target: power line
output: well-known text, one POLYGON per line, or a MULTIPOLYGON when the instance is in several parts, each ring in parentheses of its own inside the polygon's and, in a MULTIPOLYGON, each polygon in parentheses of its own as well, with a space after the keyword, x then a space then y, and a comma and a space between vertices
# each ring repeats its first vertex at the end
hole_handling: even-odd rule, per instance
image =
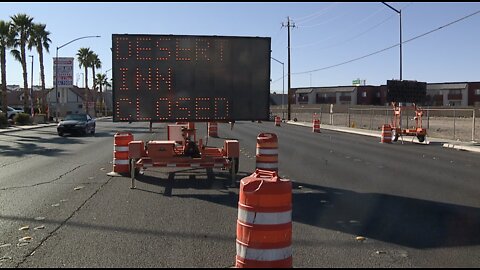
MULTIPOLYGON (((386 22, 395 16, 391 14, 391 16, 361 33, 354 36, 346 40, 335 43, 331 45, 320 48, 318 49, 320 50, 329 48, 344 44, 361 36, 367 33, 386 22)), ((330 39, 334 36, 329 36, 331 37, 325 38, 321 41, 319 41, 312 43, 296 46, 291 48, 296 49, 311 46, 319 44, 326 40, 330 39)), ((359 22, 354 24, 357 26, 365 21, 383 9, 381 8, 369 16, 363 19, 359 22)), ((402 7, 401 10, 407 9, 411 4, 412 6, 413 2, 410 2, 402 7)), ((312 26, 302 26, 305 27, 311 27, 316 26, 314 25, 312 26)))
MULTIPOLYGON (((291 48, 295 49, 312 46, 315 45, 320 44, 327 40, 331 39, 339 34, 338 32, 333 35, 331 35, 328 37, 322 39, 322 40, 315 42, 307 44, 295 46, 291 48)), ((347 32, 347 30, 351 29, 351 26, 358 27, 358 25, 359 25, 366 21, 378 13, 383 10, 383 8, 379 8, 378 10, 368 16, 365 17, 361 20, 359 22, 355 22, 355 24, 350 26, 347 28, 343 30, 343 32, 347 32)))
MULTIPOLYGON (((328 69, 346 64, 366 58, 385 51, 391 49, 400 45, 400 43, 395 44, 389 47, 369 54, 350 60, 337 64, 321 68, 308 71, 300 72, 296 73, 292 73, 290 74, 297 75, 304 74, 328 69)), ((466 19, 479 13, 480 13, 480 9, 478 11, 461 18, 432 30, 425 33, 412 38, 402 42, 402 44, 412 41, 437 31, 449 26, 466 19)))
POLYGON ((335 2, 317 12, 314 13, 300 18, 293 18, 291 19, 298 22, 301 21, 308 21, 313 19, 321 15, 326 11, 334 6, 338 4, 338 2, 335 2))

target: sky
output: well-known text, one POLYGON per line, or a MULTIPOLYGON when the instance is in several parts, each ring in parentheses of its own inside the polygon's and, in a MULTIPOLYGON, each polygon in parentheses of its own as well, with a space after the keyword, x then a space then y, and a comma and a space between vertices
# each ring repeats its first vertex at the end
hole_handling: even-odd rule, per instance
MULTIPOLYGON (((281 62, 271 60, 271 92, 288 93, 288 30, 285 26, 289 18, 292 26, 290 30, 291 54, 291 87, 348 86, 356 79, 365 80, 366 85, 383 85, 388 80, 400 78, 400 22, 398 13, 380 2, 277 2, 228 2, 224 3, 146 2, 97 3, 93 2, 73 3, 24 2, 10 3, 1 2, 0 7, 0 20, 9 21, 13 15, 24 13, 34 18, 34 22, 46 24, 52 41, 49 54, 44 51, 46 87, 53 87, 53 60, 57 48, 79 37, 88 36, 101 36, 97 38, 86 38, 75 41, 58 50, 59 57, 74 57, 80 48, 87 47, 99 55, 102 65, 98 72, 106 73, 110 79, 112 64, 112 34, 205 35, 271 37, 271 56, 281 62)), ((440 2, 385 2, 402 13, 402 80, 415 80, 430 83, 480 81, 480 4, 473 2, 458 3, 440 2), (475 13, 479 12, 456 23, 451 23, 475 13)), ((23 85, 21 64, 8 54, 7 63, 7 85, 23 85)), ((74 85, 84 87, 83 70, 75 59, 74 70, 74 85)), ((35 50, 26 54, 34 56, 33 85, 40 85, 38 56, 35 50)), ((31 57, 27 56, 28 78, 29 86, 31 81, 31 57)), ((92 82, 89 69, 89 88, 92 82)))

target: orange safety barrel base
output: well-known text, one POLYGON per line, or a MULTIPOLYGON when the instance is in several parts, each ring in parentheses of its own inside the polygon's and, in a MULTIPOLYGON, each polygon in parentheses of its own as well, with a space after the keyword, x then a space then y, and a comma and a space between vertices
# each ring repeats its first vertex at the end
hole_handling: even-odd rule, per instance
POLYGON ((384 125, 382 125, 381 138, 381 143, 392 143, 392 129, 390 125, 386 124, 384 125))
POLYGON ((288 259, 283 260, 273 261, 264 261, 248 260, 243 258, 239 256, 236 256, 236 263, 235 267, 238 268, 292 268, 293 262, 291 255, 288 259))
POLYGON ((114 140, 113 163, 113 171, 106 175, 112 176, 116 176, 129 175, 130 172, 128 155, 129 151, 129 145, 128 147, 129 142, 133 141, 133 135, 130 133, 116 133, 114 136, 114 140))
POLYGON ((277 176, 277 172, 257 169, 253 174, 242 179, 240 183, 238 209, 236 251, 236 267, 247 268, 257 267, 282 268, 292 268, 292 185, 289 179, 281 179, 277 176))

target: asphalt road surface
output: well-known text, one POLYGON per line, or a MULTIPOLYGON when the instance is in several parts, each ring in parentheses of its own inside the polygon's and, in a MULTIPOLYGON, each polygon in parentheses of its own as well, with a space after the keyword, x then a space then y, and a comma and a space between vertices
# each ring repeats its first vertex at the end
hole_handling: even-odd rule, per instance
MULTIPOLYGON (((149 169, 137 178, 137 189, 130 190, 130 178, 106 176, 112 169, 113 136, 116 132, 129 131, 138 140, 166 140, 166 124, 154 123, 154 133, 149 132, 147 123, 114 123, 101 119, 97 124, 97 135, 83 137, 75 136, 59 137, 53 127, 0 134, 0 267, 230 267, 234 266, 238 188, 226 187, 230 177, 226 171, 149 169)), ((279 175, 293 182, 293 267, 480 267, 480 182, 478 153, 462 152, 444 148, 440 145, 402 144, 380 144, 378 138, 322 130, 320 134, 312 133, 310 128, 283 124, 276 128, 273 123, 237 122, 231 131, 229 124, 219 124, 219 138, 208 138, 208 145, 223 146, 223 139, 239 139, 241 148, 240 167, 237 182, 255 170, 256 137, 262 132, 274 132, 279 139, 279 175), (356 240, 361 235, 365 240, 356 240)), ((198 137, 206 137, 206 123, 198 123, 198 137)))

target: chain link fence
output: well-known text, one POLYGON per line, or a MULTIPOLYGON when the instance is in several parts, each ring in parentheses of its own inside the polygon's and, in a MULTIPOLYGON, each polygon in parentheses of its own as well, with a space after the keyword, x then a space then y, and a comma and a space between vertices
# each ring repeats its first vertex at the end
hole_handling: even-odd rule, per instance
MULTIPOLYGON (((331 125, 373 130, 381 130, 382 125, 387 124, 392 124, 393 118, 393 108, 390 106, 358 106, 320 104, 316 105, 293 105, 291 108, 291 120, 303 122, 312 122, 312 118, 314 113, 318 114, 321 123, 331 125)), ((422 123, 422 127, 427 129, 427 136, 438 138, 450 139, 462 141, 480 141, 480 122, 477 118, 480 114, 480 109, 477 107, 460 108, 430 107, 422 107, 423 111, 422 123)), ((402 107, 401 129, 410 129, 415 128, 415 110, 411 107, 402 107)), ((271 106, 272 115, 278 115, 284 119, 288 119, 287 106, 271 106)))

